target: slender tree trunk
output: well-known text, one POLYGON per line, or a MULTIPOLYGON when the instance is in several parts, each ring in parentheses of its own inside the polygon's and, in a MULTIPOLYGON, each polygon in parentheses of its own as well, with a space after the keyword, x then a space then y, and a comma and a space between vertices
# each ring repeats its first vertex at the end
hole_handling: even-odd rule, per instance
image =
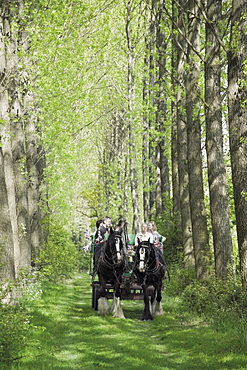
MULTIPOLYGON (((142 158, 143 180, 143 206, 144 220, 148 222, 149 216, 149 167, 150 169, 149 162, 149 120, 148 115, 149 117, 148 110, 149 102, 148 85, 149 65, 148 60, 149 62, 149 49, 148 44, 149 34, 147 29, 145 36, 145 50, 144 67, 143 90, 143 102, 144 106, 143 119, 143 137, 142 158)), ((148 19, 148 8, 146 4, 145 9, 145 18, 148 19)))
POLYGON ((205 79, 205 99, 206 107, 205 111, 206 119, 206 139, 209 189, 212 229, 214 248, 215 268, 216 274, 219 278, 223 279, 227 277, 228 267, 231 260, 232 246, 231 232, 229 218, 229 205, 227 191, 227 187, 226 172, 223 154, 223 143, 221 99, 220 76, 221 76, 220 39, 220 31, 219 24, 221 20, 222 5, 221 1, 208 0, 207 5, 206 40, 205 79))
POLYGON ((228 57, 228 80, 229 102, 229 117, 230 145, 232 172, 237 231, 240 262, 240 268, 241 272, 243 289, 247 291, 247 199, 247 127, 246 123, 247 111, 247 95, 246 72, 247 48, 247 36, 246 32, 247 22, 246 16, 247 10, 247 0, 233 0, 232 4, 232 17, 231 28, 230 49, 228 57))
MULTIPOLYGON (((42 221, 49 212, 48 196, 48 192, 44 176, 44 172, 46 165, 46 160, 44 146, 42 140, 42 136, 38 126, 37 110, 34 97, 32 91, 32 80, 23 77, 22 82, 22 114, 21 125, 19 131, 22 135, 23 144, 19 149, 18 155, 20 166, 22 157, 22 162, 25 155, 25 179, 21 177, 22 173, 19 173, 19 178, 18 182, 22 196, 19 198, 21 202, 22 212, 18 211, 22 219, 19 219, 19 226, 26 221, 26 226, 21 235, 21 247, 24 263, 34 264, 36 256, 38 255, 42 243, 45 238, 44 232, 42 226, 42 221)), ((24 17, 22 13, 23 0, 20 4, 19 18, 22 22, 23 26, 19 33, 20 34, 19 47, 23 53, 23 58, 22 62, 26 65, 31 65, 29 54, 30 39, 25 27, 26 20, 20 17, 24 17)))
POLYGON ((16 204, 16 189, 13 158, 12 155, 12 145, 14 133, 12 132, 11 119, 11 112, 13 112, 13 105, 15 97, 16 71, 18 65, 17 52, 17 42, 11 28, 12 26, 11 22, 14 15, 12 11, 10 2, 6 0, 2 4, 1 15, 2 13, 1 24, 1 55, 0 70, 2 79, 1 84, 1 90, 2 88, 0 105, 1 113, 1 119, 3 123, 1 131, 2 143, 3 168, 7 193, 6 192, 7 197, 6 201, 8 205, 8 210, 10 225, 11 226, 6 229, 13 234, 8 236, 13 242, 14 273, 16 277, 20 266, 20 257, 21 253, 18 232, 18 228, 16 204))
MULTIPOLYGON (((0 247, 0 283, 2 283, 6 280, 15 280, 15 267, 16 263, 14 253, 14 243, 9 210, 8 201, 7 191, 5 179, 4 162, 2 148, 0 148, 0 205, 1 203, 0 212, 0 240, 1 238, 0 247)), ((0 119, 3 119, 2 113, 2 109, 0 107, 0 119)), ((1 107, 1 100, 0 105, 1 107)))
POLYGON ((164 29, 165 25, 164 13, 165 1, 161 0, 157 4, 156 28, 157 30, 156 42, 157 52, 157 59, 158 79, 157 84, 159 87, 157 95, 157 106, 156 123, 158 132, 161 134, 156 149, 157 172, 157 176, 156 180, 157 184, 156 189, 156 217, 159 217, 166 208, 167 210, 165 199, 169 199, 170 195, 170 187, 169 170, 167 154, 166 155, 165 124, 167 111, 166 84, 165 74, 166 68, 166 53, 167 47, 164 29))
POLYGON ((178 23, 177 28, 179 31, 176 41, 177 47, 177 80, 178 84, 176 104, 177 116, 177 136, 178 140, 177 144, 178 152, 179 188, 180 200, 181 222, 183 248, 184 254, 184 263, 185 267, 195 267, 195 262, 193 245, 192 232, 191 217, 189 197, 188 159, 187 156, 187 140, 186 117, 185 113, 186 107, 186 102, 184 93, 185 89, 185 70, 186 58, 187 42, 185 41, 186 29, 186 6, 187 0, 183 0, 178 7, 178 23))
MULTIPOLYGON (((16 217, 16 213, 12 212, 15 210, 15 202, 12 207, 9 204, 9 198, 11 201, 10 190, 14 192, 12 158, 11 154, 8 131, 9 125, 8 109, 9 109, 7 86, 1 82, 0 91, 0 119, 2 123, 0 132, 1 134, 1 138, 5 138, 0 151, 0 217, 0 278, 2 282, 6 279, 10 279, 14 280, 16 276, 16 272, 19 268, 20 252, 18 238, 17 239, 18 231, 16 217), (10 222, 13 216, 15 217, 14 222, 10 222), (11 181, 7 187, 6 181, 11 181), (15 234, 13 231, 13 226, 14 228, 15 234), (8 177, 8 172, 10 173, 8 177)), ((0 69, 2 81, 7 81, 9 77, 9 72, 6 67, 6 63, 4 54, 5 46, 2 41, 5 34, 1 34, 0 37, 0 47, 3 53, 1 56, 0 69)), ((3 18, 0 18, 1 26, 2 24, 3 18)), ((4 31, 5 28, 0 28, 4 31)))
POLYGON ((156 178, 157 174, 156 159, 156 140, 153 134, 155 131, 156 115, 154 111, 155 103, 155 93, 154 88, 156 80, 155 61, 156 32, 156 4, 157 0, 151 0, 150 9, 150 17, 149 38, 148 36, 149 44, 148 43, 149 51, 149 160, 150 164, 149 173, 149 208, 150 210, 148 219, 153 219, 155 215, 156 201, 156 185, 157 187, 156 178))
POLYGON ((194 248, 197 278, 202 281, 207 275, 209 250, 206 213, 204 202, 203 180, 202 169, 201 138, 200 115, 199 81, 200 71, 200 61, 195 51, 200 52, 200 25, 198 5, 200 1, 188 0, 188 38, 190 42, 188 49, 187 58, 189 71, 187 75, 186 84, 186 104, 187 124, 188 146, 189 187, 193 242, 194 248))
POLYGON ((18 4, 18 12, 19 30, 13 35, 19 44, 16 43, 13 58, 13 63, 16 67, 13 71, 14 78, 12 82, 11 91, 11 132, 13 136, 11 141, 12 145, 12 151, 15 188, 16 208, 18 229, 18 233, 20 248, 20 268, 28 268, 31 264, 31 239, 30 228, 31 218, 29 217, 28 194, 28 180, 26 162, 26 130, 27 120, 29 119, 25 105, 27 92, 28 92, 26 79, 18 78, 21 73, 20 68, 18 71, 18 50, 21 50, 26 53, 28 49, 28 34, 23 27, 25 23, 23 19, 22 7, 23 5, 21 1, 18 4))
POLYGON ((127 12, 126 27, 126 31, 128 51, 128 81, 127 85, 128 107, 128 124, 129 140, 130 164, 130 176, 131 190, 133 213, 133 233, 137 233, 140 228, 139 215, 139 208, 138 185, 136 166, 136 154, 134 141, 133 124, 134 121, 133 116, 133 106, 134 98, 135 84, 134 67, 135 61, 133 53, 132 38, 131 24, 132 8, 132 1, 130 0, 128 3, 127 12))
POLYGON ((165 78, 164 80, 166 61, 166 43, 164 31, 165 22, 164 19, 164 8, 165 4, 163 0, 150 0, 150 19, 149 34, 146 39, 147 51, 149 58, 148 71, 149 69, 149 94, 145 96, 148 98, 149 104, 149 159, 150 163, 149 174, 149 214, 145 216, 145 219, 151 219, 155 217, 160 217, 164 209, 164 199, 165 195, 169 198, 170 192, 169 169, 167 156, 165 153, 165 126, 164 124, 166 116, 166 97, 165 93, 166 89, 165 78))
POLYGON ((28 200, 28 213, 30 221, 30 232, 31 254, 32 261, 38 255, 41 244, 44 238, 42 227, 42 220, 45 216, 45 212, 49 212, 48 200, 48 196, 44 178, 44 171, 46 164, 44 148, 39 139, 39 133, 35 124, 36 120, 35 117, 30 116, 26 124, 26 161, 28 181, 28 190, 27 194, 28 200))
POLYGON ((176 51, 177 49, 175 33, 177 29, 177 25, 176 27, 178 13, 174 2, 172 2, 172 63, 172 75, 171 79, 172 83, 172 89, 173 95, 171 105, 172 122, 171 135, 171 149, 172 171, 172 187, 173 209, 173 214, 175 225, 175 230, 180 229, 181 222, 180 209, 179 182, 178 163, 178 147, 177 126, 176 111, 177 77, 177 55, 176 51))
POLYGON ((143 142, 142 157, 142 161, 143 181, 143 206, 144 220, 148 221, 149 215, 149 143, 148 136, 149 138, 148 131, 148 125, 147 116, 144 116, 143 121, 143 142))

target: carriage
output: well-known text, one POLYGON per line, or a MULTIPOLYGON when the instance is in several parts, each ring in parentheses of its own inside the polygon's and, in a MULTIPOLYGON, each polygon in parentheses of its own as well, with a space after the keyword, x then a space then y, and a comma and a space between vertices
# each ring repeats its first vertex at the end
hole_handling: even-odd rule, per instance
MULTIPOLYGON (((135 253, 134 249, 135 239, 135 234, 128 234, 127 239, 127 247, 128 261, 126 270, 123 272, 120 287, 121 300, 144 300, 144 293, 143 288, 138 281, 136 276, 133 270, 134 264, 134 259, 135 253)), ((92 261, 93 258, 91 258, 90 271, 92 278, 92 284, 91 282, 92 290, 92 307, 94 310, 98 310, 98 300, 100 296, 100 284, 96 277, 98 275, 93 272, 92 261)), ((114 293, 114 284, 110 282, 106 282, 105 288, 106 292, 106 299, 113 299, 114 293)), ((149 299, 153 301, 155 291, 154 287, 155 286, 151 285, 147 287, 149 299)), ((91 252, 94 253, 94 237, 92 237, 92 247, 91 252)), ((106 234, 106 241, 108 237, 106 234)))

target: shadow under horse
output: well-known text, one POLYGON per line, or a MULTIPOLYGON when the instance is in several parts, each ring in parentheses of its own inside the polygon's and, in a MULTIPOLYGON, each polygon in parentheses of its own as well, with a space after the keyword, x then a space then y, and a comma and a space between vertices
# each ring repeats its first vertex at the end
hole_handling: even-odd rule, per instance
POLYGON ((125 318, 121 305, 121 292, 120 287, 122 280, 122 274, 126 271, 127 267, 128 261, 125 226, 125 222, 120 222, 115 231, 111 230, 108 239, 98 245, 95 250, 95 271, 98 275, 99 282, 100 286, 98 302, 98 310, 99 314, 104 315, 112 313, 114 317, 125 318), (113 285, 113 298, 112 307, 110 308, 106 294, 107 296, 106 284, 109 283, 113 285))
POLYGON ((144 295, 144 309, 142 315, 142 320, 147 321, 153 320, 153 315, 163 315, 163 310, 161 305, 162 295, 162 286, 166 271, 168 271, 165 261, 162 254, 161 250, 152 243, 150 243, 150 240, 141 242, 138 238, 138 245, 136 250, 134 266, 133 271, 137 278, 138 282, 142 287, 144 295), (149 289, 150 285, 154 287, 154 291, 149 289), (152 293, 150 298, 150 292, 152 293))

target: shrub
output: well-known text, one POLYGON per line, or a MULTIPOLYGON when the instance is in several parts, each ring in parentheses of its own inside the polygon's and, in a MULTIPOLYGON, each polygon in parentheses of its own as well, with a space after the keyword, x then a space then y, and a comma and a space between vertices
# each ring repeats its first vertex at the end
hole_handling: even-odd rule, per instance
POLYGON ((2 362, 9 363, 18 357, 26 344, 28 340, 28 336, 30 332, 31 326, 27 313, 22 311, 21 308, 16 307, 9 305, 0 306, 0 361, 2 362))
POLYGON ((183 305, 186 309, 194 311, 201 315, 202 314, 209 318, 219 317, 221 313, 231 312, 232 311, 236 312, 237 311, 241 312, 244 308, 243 302, 245 302, 245 293, 241 291, 241 286, 235 282, 230 280, 224 281, 219 280, 215 276, 201 282, 195 280, 189 285, 185 288, 182 294, 183 305))
MULTIPOLYGON (((29 344, 32 332, 38 328, 31 324, 31 319, 29 314, 19 299, 17 301, 17 296, 24 293, 19 289, 27 288, 28 284, 30 290, 32 285, 36 284, 30 284, 30 280, 24 275, 20 274, 20 276, 16 282, 8 281, 0 288, 0 363, 7 364, 8 366, 15 360, 21 357, 25 347, 29 344)), ((35 287, 33 290, 38 291, 35 287)))
POLYGON ((79 261, 79 253, 75 245, 71 240, 71 236, 62 226, 57 224, 49 223, 48 237, 46 242, 41 248, 39 256, 36 261, 38 269, 42 276, 52 281, 56 281, 58 279, 62 277, 68 277, 76 269, 78 269, 79 261))
POLYGON ((167 287, 166 291, 168 295, 174 296, 181 295, 186 287, 192 283, 194 281, 195 277, 195 269, 188 269, 180 268, 178 264, 174 264, 169 267, 170 280, 171 281, 167 280, 167 287))
POLYGON ((92 253, 88 251, 80 251, 79 266, 80 271, 89 271, 90 267, 92 263, 92 253))

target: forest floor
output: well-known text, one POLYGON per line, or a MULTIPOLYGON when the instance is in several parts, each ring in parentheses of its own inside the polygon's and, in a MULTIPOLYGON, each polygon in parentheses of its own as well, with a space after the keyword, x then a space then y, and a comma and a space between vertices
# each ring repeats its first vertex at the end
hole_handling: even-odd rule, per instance
POLYGON ((163 302, 164 316, 155 317, 153 321, 147 322, 140 321, 143 305, 143 301, 121 301, 126 319, 118 319, 111 316, 100 317, 91 307, 91 279, 88 274, 82 273, 67 281, 66 284, 52 285, 43 293, 41 298, 33 303, 31 309, 32 323, 36 326, 31 343, 25 350, 23 357, 15 362, 8 369, 38 370, 43 369, 73 369, 92 370, 96 369, 141 370, 228 370, 247 370, 247 352, 239 344, 237 339, 219 331, 198 319, 189 319, 178 310, 178 300, 167 296, 163 293, 163 302))

